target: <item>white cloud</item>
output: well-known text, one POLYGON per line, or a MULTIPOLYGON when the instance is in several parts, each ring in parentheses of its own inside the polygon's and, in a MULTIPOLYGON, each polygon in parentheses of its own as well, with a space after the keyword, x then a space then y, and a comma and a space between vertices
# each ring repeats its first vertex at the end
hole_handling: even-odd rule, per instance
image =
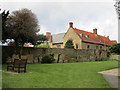
MULTIPOLYGON (((97 1, 99 0, 90 0, 95 2, 89 2, 91 1, 84 3, 86 2, 75 2, 75 1, 72 3, 67 2, 61 3, 51 2, 53 3, 43 2, 36 2, 35 0, 32 2, 2 2, 2 8, 8 10, 13 11, 17 9, 26 8, 30 9, 37 15, 39 22, 41 30, 40 33, 44 33, 48 31, 54 34, 54 33, 58 33, 65 32, 67 31, 69 22, 72 21, 74 22, 74 27, 76 27, 76 28, 92 32, 93 28, 97 28, 98 30, 98 34, 103 35, 109 35, 111 39, 116 39, 117 41, 118 34, 117 21, 117 17, 114 6, 114 0, 110 0, 107 3, 105 1, 108 1, 108 0, 104 0, 104 2, 98 3, 97 1)), ((89 1, 87 0, 86 0, 84 1, 89 1)))

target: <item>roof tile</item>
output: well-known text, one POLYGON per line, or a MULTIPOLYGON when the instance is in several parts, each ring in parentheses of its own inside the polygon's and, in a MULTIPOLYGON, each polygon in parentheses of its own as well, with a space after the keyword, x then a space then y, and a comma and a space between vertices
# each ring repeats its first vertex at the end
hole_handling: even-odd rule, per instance
POLYGON ((74 28, 73 28, 76 33, 80 36, 80 39, 81 37, 83 41, 94 43, 106 45, 111 46, 111 45, 116 43, 116 41, 114 40, 110 40, 109 38, 96 34, 82 30, 81 30, 74 28), (87 36, 88 34, 89 38, 85 37, 86 34, 87 36), (83 34, 83 36, 79 35, 82 34, 83 34))

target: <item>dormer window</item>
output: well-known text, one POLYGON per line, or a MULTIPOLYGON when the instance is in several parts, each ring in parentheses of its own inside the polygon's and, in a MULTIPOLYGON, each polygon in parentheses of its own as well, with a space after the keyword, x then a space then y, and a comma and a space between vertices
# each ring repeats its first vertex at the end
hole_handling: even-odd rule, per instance
POLYGON ((86 38, 89 38, 89 35, 86 35, 86 38))
POLYGON ((83 37, 84 36, 81 32, 80 36, 83 37))

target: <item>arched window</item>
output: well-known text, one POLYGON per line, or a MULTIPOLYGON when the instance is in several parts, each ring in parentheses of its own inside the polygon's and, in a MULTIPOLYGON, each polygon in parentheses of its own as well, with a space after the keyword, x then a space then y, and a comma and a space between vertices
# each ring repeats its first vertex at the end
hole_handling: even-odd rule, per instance
POLYGON ((76 49, 78 49, 78 44, 76 44, 76 49))

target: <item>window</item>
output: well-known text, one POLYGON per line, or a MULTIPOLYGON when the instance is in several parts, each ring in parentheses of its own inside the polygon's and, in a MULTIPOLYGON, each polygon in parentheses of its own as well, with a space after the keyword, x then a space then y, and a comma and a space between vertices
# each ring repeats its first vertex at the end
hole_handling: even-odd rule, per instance
POLYGON ((91 48, 90 47, 90 45, 87 45, 87 49, 91 48))
POLYGON ((89 38, 89 35, 86 35, 86 38, 89 38))
POLYGON ((76 49, 78 49, 78 44, 76 44, 76 49))
POLYGON ((84 36, 82 33, 79 35, 83 37, 84 36))

